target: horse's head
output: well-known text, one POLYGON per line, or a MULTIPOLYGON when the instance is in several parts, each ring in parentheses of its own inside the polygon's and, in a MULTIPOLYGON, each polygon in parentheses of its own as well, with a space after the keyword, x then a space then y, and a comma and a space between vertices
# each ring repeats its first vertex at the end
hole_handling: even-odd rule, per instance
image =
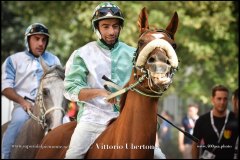
POLYGON ((60 66, 57 65, 52 67, 48 67, 44 62, 45 61, 41 60, 41 64, 44 71, 44 73, 41 80, 36 103, 37 107, 37 113, 44 124, 45 130, 51 130, 62 124, 63 117, 67 108, 67 102, 68 102, 63 95, 64 87, 63 83, 64 77, 64 69, 60 66))
POLYGON ((138 26, 140 31, 140 36, 138 42, 138 48, 136 52, 135 63, 135 78, 138 78, 145 74, 147 76, 143 78, 149 79, 142 82, 142 86, 143 86, 152 92, 162 95, 160 94, 165 91, 172 82, 172 78, 174 73, 178 66, 178 59, 175 51, 176 45, 174 39, 174 35, 176 32, 178 24, 178 16, 176 12, 174 14, 171 20, 166 29, 158 29, 150 30, 148 22, 148 16, 145 8, 143 8, 139 16, 138 22, 138 26))

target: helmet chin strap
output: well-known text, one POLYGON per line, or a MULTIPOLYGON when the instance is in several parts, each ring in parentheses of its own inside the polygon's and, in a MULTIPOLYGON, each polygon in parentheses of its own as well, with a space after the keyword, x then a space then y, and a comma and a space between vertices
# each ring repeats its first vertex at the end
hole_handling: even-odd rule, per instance
POLYGON ((118 37, 116 40, 114 44, 107 44, 103 38, 102 37, 98 29, 95 29, 95 32, 101 42, 105 45, 111 50, 111 49, 115 47, 114 46, 118 41, 118 37))
POLYGON ((44 50, 41 55, 37 55, 37 56, 34 54, 33 53, 30 49, 29 52, 30 53, 35 57, 37 58, 41 56, 42 56, 42 54, 46 51, 44 50))
POLYGON ((26 43, 27 51, 33 55, 33 56, 37 58, 41 56, 46 50, 48 45, 49 38, 48 37, 47 42, 45 48, 40 56, 38 56, 34 55, 30 47, 29 38, 31 37, 27 36, 29 37, 25 37, 27 38, 27 43, 26 41, 27 45, 26 43))
POLYGON ((96 29, 95 32, 98 38, 101 39, 102 38, 100 33, 98 29, 96 29))
MULTIPOLYGON (((108 49, 112 49, 117 42, 118 42, 118 38, 116 40, 114 44, 107 44, 103 38, 102 40, 102 37, 98 29, 95 29, 95 32, 100 41, 104 43, 102 44, 104 44, 108 47, 110 48, 108 49)), ((120 32, 122 28, 122 26, 119 32, 118 36, 119 37, 120 32)))
POLYGON ((114 49, 115 44, 118 42, 118 38, 114 44, 108 44, 102 39, 100 39, 101 42, 111 50, 113 47, 114 49))

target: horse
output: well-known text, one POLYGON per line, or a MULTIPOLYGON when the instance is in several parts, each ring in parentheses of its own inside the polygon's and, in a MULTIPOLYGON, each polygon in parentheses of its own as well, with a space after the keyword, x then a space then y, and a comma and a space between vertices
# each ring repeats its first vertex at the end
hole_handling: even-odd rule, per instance
MULTIPOLYGON (((63 81, 65 76, 64 73, 64 69, 60 65, 56 65, 51 67, 49 67, 45 64, 44 60, 40 59, 41 63, 44 73, 40 81, 40 85, 38 89, 38 92, 35 104, 32 108, 32 112, 29 110, 28 112, 31 118, 26 121, 16 139, 11 151, 10 157, 13 159, 17 158, 24 159, 30 159, 34 158, 41 141, 45 134, 58 126, 62 124, 62 120, 65 113, 67 109, 67 105, 68 101, 63 95, 63 81)), ((5 128, 5 130, 9 122, 6 122, 2 127, 2 129, 5 128)))
MULTIPOLYGON (((140 32, 138 43, 138 45, 133 63, 133 70, 129 82, 122 88, 105 99, 110 99, 118 95, 122 94, 120 101, 120 113, 119 117, 111 121, 108 126, 90 147, 85 157, 87 159, 98 158, 96 159, 135 158, 153 158, 154 154, 154 149, 156 137, 157 119, 157 106, 159 98, 172 82, 173 76, 178 67, 178 59, 175 51, 176 45, 174 40, 174 36, 177 30, 178 22, 178 16, 176 11, 166 29, 167 30, 161 29, 150 30, 149 28, 147 12, 145 6, 141 11, 138 21, 138 25, 140 32)), ((59 159, 64 157, 68 147, 70 139, 77 122, 71 122, 58 127, 46 136, 42 141, 41 146, 55 146, 55 148, 40 148, 35 158, 55 158, 59 159)))

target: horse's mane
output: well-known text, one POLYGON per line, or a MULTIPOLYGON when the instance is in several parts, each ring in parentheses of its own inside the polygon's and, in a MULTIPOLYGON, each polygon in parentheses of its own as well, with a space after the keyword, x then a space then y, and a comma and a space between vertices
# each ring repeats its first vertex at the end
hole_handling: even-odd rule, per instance
POLYGON ((65 78, 65 73, 64 75, 65 71, 64 68, 60 65, 56 65, 52 66, 49 70, 46 71, 48 72, 44 73, 45 74, 41 77, 44 77, 48 74, 53 73, 51 72, 56 72, 59 77, 63 79, 65 78))
MULTIPOLYGON (((123 94, 122 95, 119 103, 120 107, 120 113, 121 113, 125 105, 127 95, 128 91, 123 94)), ((124 87, 124 88, 127 87, 128 87, 128 82, 124 87)))

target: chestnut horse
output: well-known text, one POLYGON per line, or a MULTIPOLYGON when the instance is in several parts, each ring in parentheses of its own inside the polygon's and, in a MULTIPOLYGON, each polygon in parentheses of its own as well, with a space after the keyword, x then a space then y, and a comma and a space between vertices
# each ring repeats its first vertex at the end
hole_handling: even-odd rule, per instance
MULTIPOLYGON (((140 37, 138 41, 138 46, 133 64, 134 67, 129 81, 123 88, 106 98, 110 99, 118 95, 123 94, 121 97, 120 104, 121 108, 119 117, 111 122, 110 124, 96 140, 91 146, 86 155, 85 158, 109 159, 121 158, 142 158, 153 158, 154 154, 154 149, 156 137, 157 119, 157 107, 159 98, 172 82, 172 77, 178 66, 178 59, 174 49, 176 45, 174 41, 174 35, 176 32, 178 24, 178 16, 176 12, 175 13, 166 29, 154 30, 149 30, 148 20, 148 16, 145 8, 143 8, 139 16, 138 22, 138 26, 140 30, 140 37)), ((76 125, 76 122, 71 122, 57 128, 48 134, 42 141, 42 146, 47 148, 44 149, 40 148, 37 154, 36 158, 64 158, 64 156, 68 147, 73 130, 76 125), (55 149, 49 149, 51 145, 55 149)))
MULTIPOLYGON (((28 111, 30 118, 26 121, 16 139, 14 145, 13 143, 10 158, 13 159, 32 159, 35 157, 36 153, 41 141, 44 136, 48 131, 52 130, 62 124, 62 120, 65 113, 67 109, 67 105, 68 101, 63 95, 63 91, 64 69, 60 66, 56 65, 56 66, 49 67, 45 64, 43 60, 41 60, 41 64, 44 71, 44 73, 41 79, 35 104, 32 112, 28 111)), ((6 129, 8 123, 2 126, 2 129, 6 129)))

